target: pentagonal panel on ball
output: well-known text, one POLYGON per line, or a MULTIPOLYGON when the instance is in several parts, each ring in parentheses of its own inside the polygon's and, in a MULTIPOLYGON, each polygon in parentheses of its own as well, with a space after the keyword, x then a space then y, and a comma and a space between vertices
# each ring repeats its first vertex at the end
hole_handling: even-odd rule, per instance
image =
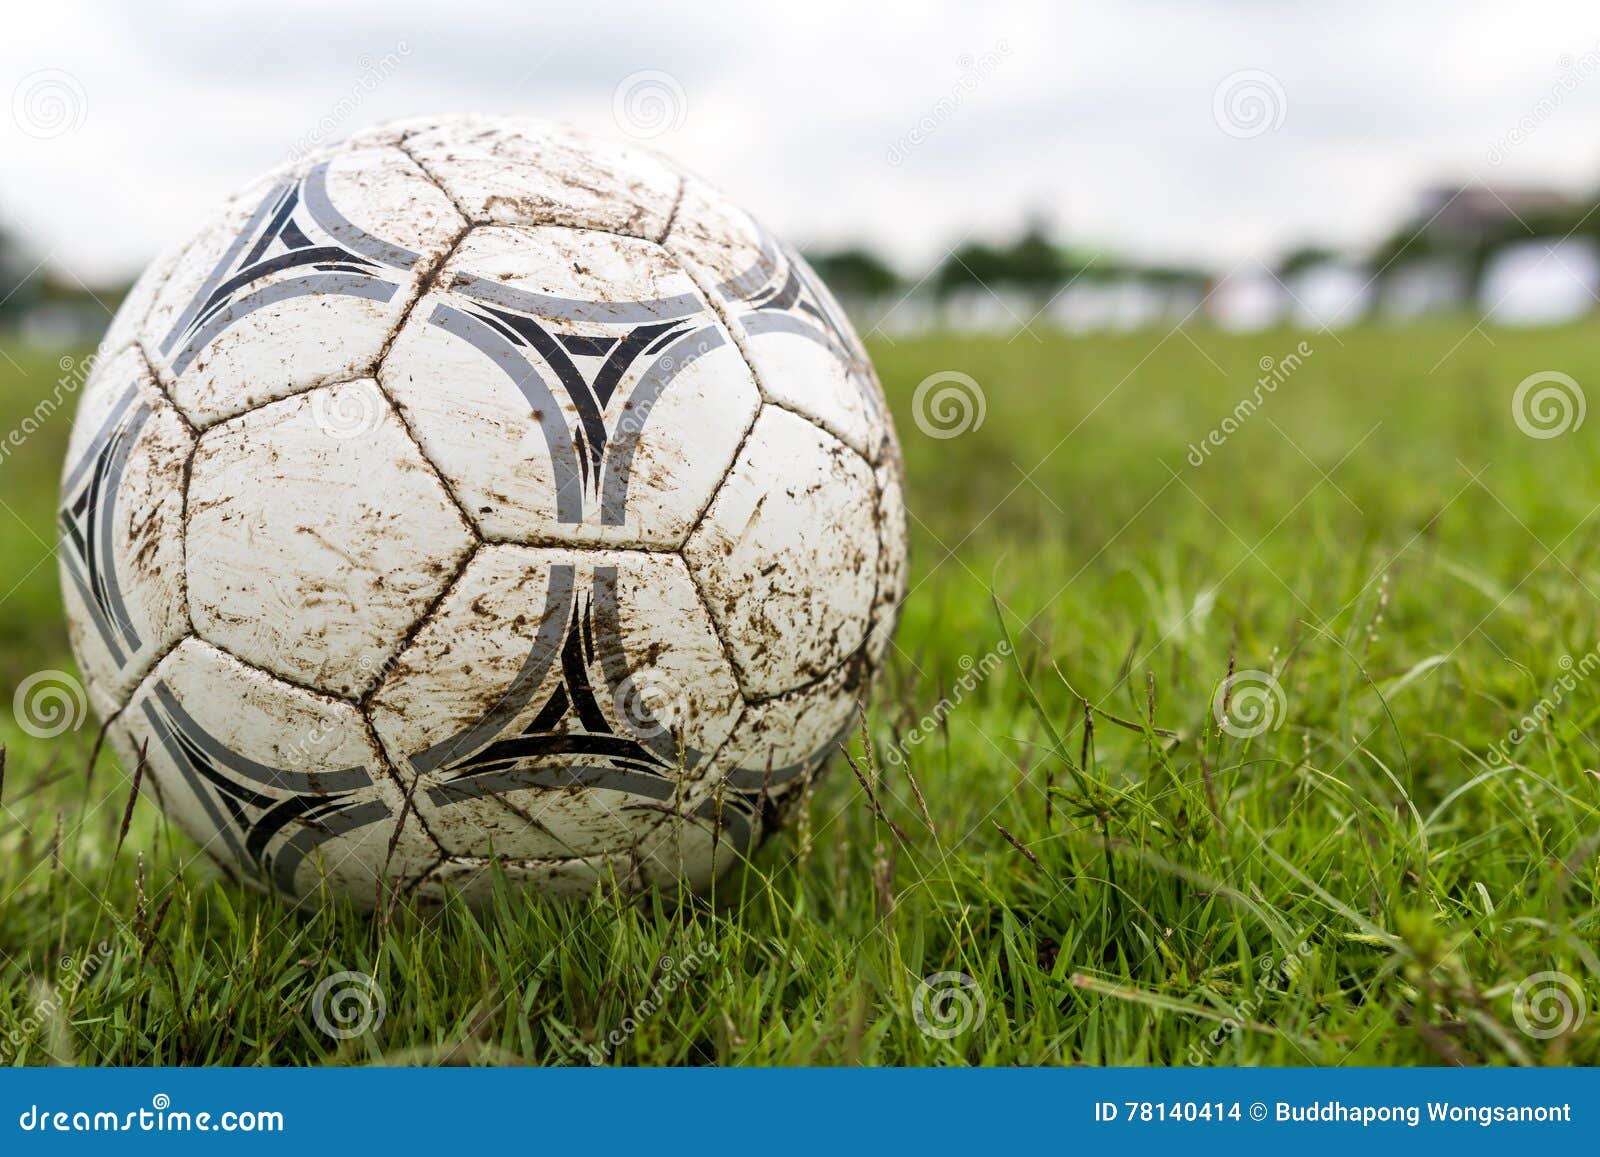
POLYGON ((563 126, 528 118, 468 116, 441 119, 433 125, 408 128, 403 145, 449 192, 474 222, 534 225, 551 224, 603 230, 641 238, 658 238, 668 225, 679 186, 679 177, 656 156, 563 126))
POLYGON ((160 290, 143 329, 145 348, 168 383, 174 400, 197 425, 203 427, 317 382, 370 373, 382 349, 413 299, 420 280, 466 226, 447 198, 398 148, 368 148, 330 153, 280 170, 235 199, 189 246, 160 290))
POLYGON ((409 629, 444 588, 474 543, 469 527, 373 382, 362 380, 317 389, 252 411, 204 433, 194 457, 189 492, 187 575, 196 632, 253 664, 294 681, 347 697, 362 695, 409 629))
POLYGON ((496 540, 669 547, 680 544, 708 501, 760 405, 757 387, 737 348, 690 278, 657 246, 608 233, 562 228, 489 228, 474 229, 452 255, 385 357, 381 380, 483 534, 496 540))
POLYGON ((386 770, 356 707, 278 681, 201 641, 188 638, 166 657, 140 686, 112 728, 111 737, 126 768, 144 759, 146 787, 183 831, 216 860, 289 896, 305 895, 325 880, 334 891, 371 905, 383 885, 397 886, 432 866, 440 854, 415 817, 407 815, 399 786, 386 770))
POLYGON ((865 691, 866 665, 858 654, 819 680, 801 689, 749 705, 704 775, 691 787, 679 810, 680 818, 652 833, 639 847, 638 872, 646 880, 664 884, 680 877, 700 889, 752 854, 767 833, 780 825, 858 722, 857 705, 865 691))
POLYGON ((735 665, 743 691, 754 698, 775 695, 827 674, 859 648, 867 631, 876 582, 878 547, 875 481, 870 467, 859 455, 821 428, 790 412, 770 406, 763 409, 722 488, 683 551, 735 665))
POLYGON ((97 366, 85 386, 69 444, 58 513, 59 564, 73 650, 98 708, 120 704, 158 656, 171 647, 188 628, 183 559, 183 478, 193 438, 177 413, 156 390, 138 350, 131 347, 97 366))
POLYGON ((396 657, 368 708, 375 728, 396 767, 419 778, 413 804, 446 851, 453 855, 565 860, 628 850, 661 822, 728 736, 741 707, 738 688, 681 559, 670 554, 529 548, 491 544, 479 551, 412 642, 396 657))
POLYGON ((811 418, 874 462, 890 425, 881 389, 865 353, 839 305, 803 259, 715 190, 693 178, 687 180, 673 228, 662 243, 696 272, 725 311, 748 356, 765 397, 811 418))

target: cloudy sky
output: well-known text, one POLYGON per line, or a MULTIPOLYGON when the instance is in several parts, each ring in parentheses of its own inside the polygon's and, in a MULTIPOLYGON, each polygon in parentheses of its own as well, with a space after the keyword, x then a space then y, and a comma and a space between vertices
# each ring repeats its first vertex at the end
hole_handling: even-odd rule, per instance
POLYGON ((679 157, 799 243, 871 242, 914 270, 966 235, 1003 237, 1028 216, 1044 215, 1072 240, 1149 259, 1232 262, 1316 238, 1358 247, 1390 227, 1429 182, 1469 179, 1581 189, 1600 184, 1600 12, 1591 1, 1293 4, 1251 0, 1127 0, 1121 3, 926 3, 894 13, 871 3, 563 5, 317 0, 129 4, 55 0, 13 6, 0 50, 0 82, 12 101, 0 118, 0 218, 61 267, 94 281, 130 274, 161 244, 186 234, 213 203, 295 149, 395 117, 445 111, 520 112, 564 120, 616 137, 636 136, 679 157))

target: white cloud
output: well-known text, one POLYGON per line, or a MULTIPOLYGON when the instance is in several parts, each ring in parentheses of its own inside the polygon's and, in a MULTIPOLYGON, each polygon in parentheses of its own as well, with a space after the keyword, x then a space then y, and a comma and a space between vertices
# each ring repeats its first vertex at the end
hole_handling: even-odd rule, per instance
POLYGON ((1600 73, 1586 77, 1496 167, 1489 152, 1561 79, 1564 64, 1598 47, 1589 4, 1460 2, 1286 6, 1244 1, 1185 2, 929 4, 917 16, 859 3, 565 6, 540 14, 513 3, 460 7, 334 0, 141 6, 54 0, 10 13, 0 68, 8 93, 40 69, 65 70, 82 86, 83 123, 52 140, 27 135, 12 116, 1 119, 0 217, 81 276, 104 278, 130 273, 159 246, 187 234, 212 204, 281 158, 350 94, 369 61, 408 45, 402 64, 364 98, 341 132, 404 114, 474 109, 549 115, 613 135, 611 96, 621 78, 644 68, 670 72, 683 86, 690 107, 681 127, 653 142, 721 185, 781 231, 801 241, 872 240, 911 266, 934 259, 964 232, 1000 233, 1043 210, 1075 239, 1152 257, 1230 262, 1314 237, 1360 245, 1390 226, 1421 185, 1443 177, 1557 181, 1577 190, 1598 177, 1591 126, 1600 107, 1600 73), (1224 77, 1247 68, 1269 72, 1285 95, 1282 125, 1246 140, 1225 134, 1212 119, 1214 90, 1224 77), (1003 45, 1009 50, 973 84, 974 64, 1003 45), (888 153, 911 133, 922 138, 893 165, 888 153))

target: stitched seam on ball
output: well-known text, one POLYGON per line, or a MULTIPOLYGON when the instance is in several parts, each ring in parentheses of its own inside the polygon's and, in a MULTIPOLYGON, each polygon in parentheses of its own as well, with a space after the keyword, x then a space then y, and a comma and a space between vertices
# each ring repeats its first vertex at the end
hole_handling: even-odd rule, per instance
MULTIPOLYGON (((376 736, 376 727, 369 712, 371 703, 387 680, 388 672, 393 670, 395 660, 405 653, 426 626, 436 618, 446 599, 457 587, 466 570, 486 545, 507 546, 513 550, 524 549, 530 550, 551 548, 532 547, 519 543, 479 543, 472 549, 441 592, 425 611, 392 654, 386 665, 385 675, 356 705, 376 736)), ((553 838, 559 838, 537 819, 518 807, 510 800, 500 796, 490 796, 489 800, 525 824, 545 832, 553 838)), ((596 553, 614 554, 634 552, 646 554, 669 553, 644 551, 633 548, 586 547, 563 544, 556 548, 579 554, 596 553)), ((447 858, 457 855, 424 823, 424 827, 442 855, 447 858)), ((599 802, 612 817, 627 826, 621 810, 605 803, 602 797, 590 796, 594 802, 599 802)), ((730 738, 708 755, 704 763, 708 768, 713 758, 731 739, 731 731, 730 738)), ((723 644, 714 621, 710 619, 708 611, 708 622, 720 648, 723 644)), ((680 790, 701 782, 676 780, 680 790)), ((643 834, 651 834, 660 826, 660 822, 645 829, 643 834)), ((386 764, 389 758, 387 750, 379 742, 386 764)), ((743 714, 744 704, 741 689, 740 718, 743 714)), ((617 855, 622 853, 618 851, 597 854, 617 855)), ((413 807, 413 813, 420 817, 420 812, 413 807)), ((560 793, 551 791, 551 796, 560 793)), ((574 855, 576 859, 584 858, 574 855)), ((687 571, 687 563, 683 562, 687 571)))
MULTIPOLYGON (((265 670, 246 660, 224 647, 196 635, 191 636, 201 643, 232 659, 248 670, 253 671, 265 678, 306 692, 335 706, 344 705, 355 706, 337 696, 303 685, 265 670)), ((200 853, 205 855, 220 867, 229 878, 250 886, 264 886, 259 879, 236 872, 235 866, 212 852, 211 848, 223 835, 220 829, 204 840, 193 837, 200 853)), ((387 757, 364 713, 357 708, 357 712, 364 729, 363 733, 368 743, 374 746, 381 764, 387 769, 387 757)), ((153 772, 148 772, 146 778, 151 784, 157 796, 158 803, 163 813, 169 814, 159 779, 153 772)), ((352 846, 330 869, 323 858, 318 860, 327 871, 336 870, 356 856, 356 848, 352 846)), ((418 820, 429 840, 443 857, 446 853, 432 834, 421 821, 420 814, 418 820)), ((180 871, 194 861, 192 857, 180 866, 180 871)), ((274 925, 274 929, 288 917, 288 913, 274 925)), ((326 872, 320 879, 326 881, 326 872)), ((370 869, 370 865, 360 865, 370 869)), ((130 728, 130 737, 134 734, 130 728)), ((423 871, 431 871, 431 867, 423 871)), ((303 898, 303 894, 296 899, 303 898)))
POLYGON ((355 702, 364 712, 383 688, 399 659, 412 645, 424 629, 434 620, 447 598, 456 589, 465 573, 486 544, 476 542, 466 553, 441 590, 422 611, 415 621, 402 635, 384 666, 383 674, 355 702))
POLYGON ((401 810, 392 817, 392 829, 385 848, 385 855, 376 875, 379 892, 389 876, 389 869, 407 818, 413 819, 441 857, 449 854, 415 805, 414 796, 422 778, 418 776, 408 785, 391 759, 372 720, 363 707, 358 704, 357 709, 367 738, 377 755, 381 769, 398 788, 402 799, 401 810))
POLYGON ((665 225, 655 243, 664 247, 667 238, 671 233, 674 226, 687 189, 687 179, 679 172, 677 191, 665 225))
MULTIPOLYGON (((840 443, 848 451, 863 462, 869 472, 875 474, 875 464, 869 456, 854 448, 837 433, 812 416, 804 413, 775 398, 766 387, 750 355, 742 328, 737 325, 705 278, 702 271, 693 261, 667 247, 667 253, 691 279, 702 297, 716 314, 724 330, 729 334, 755 385, 762 403, 738 442, 731 460, 683 540, 685 546, 700 528, 737 463, 765 407, 769 406, 791 414, 840 443)), ((876 478, 873 493, 877 495, 876 478)))
POLYGON ((423 175, 425 179, 435 186, 450 202, 469 230, 474 222, 471 216, 456 198, 453 192, 408 146, 409 139, 414 133, 409 131, 404 133, 394 147, 411 161, 423 175))
MULTIPOLYGON (((198 241, 192 238, 179 248, 153 288, 147 300, 146 307, 138 319, 130 324, 131 335, 125 344, 109 348, 99 347, 96 351, 96 364, 109 359, 129 347, 137 347, 144 354, 144 328, 156 303, 185 257, 198 241)), ((160 382, 160 373, 152 366, 152 375, 160 382)), ((112 312, 112 325, 116 320, 116 313, 112 312)))
POLYGON ((312 695, 333 705, 360 707, 356 699, 309 684, 295 677, 279 673, 241 655, 225 644, 215 641, 196 631, 194 638, 203 645, 210 647, 264 677, 312 695))
POLYGON ((732 339, 756 386, 762 402, 793 414, 842 443, 865 462, 870 471, 877 465, 869 454, 857 450, 846 441, 842 434, 834 431, 816 417, 800 411, 778 398, 763 380, 749 349, 743 327, 737 324, 717 292, 714 285, 697 263, 687 256, 666 245, 664 236, 660 245, 694 283, 700 294, 716 314, 723 327, 732 339))
POLYGON ((436 263, 419 278, 417 291, 386 338, 372 366, 371 377, 378 391, 395 415, 405 435, 441 487, 475 544, 482 543, 482 534, 448 477, 426 452, 402 405, 391 393, 382 381, 385 362, 400 334, 410 320, 418 305, 431 289, 448 262, 473 229, 469 223, 441 255, 436 263))
MULTIPOLYGON (((153 364, 141 342, 135 342, 134 347, 147 376, 154 384, 157 391, 177 416, 190 436, 190 440, 181 468, 179 490, 179 559, 180 593, 186 630, 177 641, 159 655, 157 662, 184 640, 185 635, 195 633, 191 602, 189 598, 188 565, 188 503, 189 485, 194 461, 199 445, 200 434, 172 398, 155 372, 153 364)), ((142 671, 133 684, 124 705, 132 696, 154 665, 142 671)))
POLYGON ((140 669, 128 692, 124 695, 113 713, 112 718, 120 716, 162 663, 187 640, 200 637, 191 624, 173 643, 153 654, 149 662, 140 669))
POLYGON ((759 706, 794 695, 810 691, 832 678, 853 663, 861 660, 870 671, 871 665, 865 653, 869 636, 866 636, 856 647, 820 674, 807 679, 796 686, 766 695, 753 696, 747 700, 752 706, 759 706))

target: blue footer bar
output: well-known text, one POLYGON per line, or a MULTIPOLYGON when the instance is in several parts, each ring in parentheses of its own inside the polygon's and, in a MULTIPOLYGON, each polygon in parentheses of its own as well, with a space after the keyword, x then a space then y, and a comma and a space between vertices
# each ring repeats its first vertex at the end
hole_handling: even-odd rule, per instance
POLYGON ((576 1152, 633 1147, 658 1155, 746 1147, 758 1155, 891 1146, 882 1152, 931 1152, 1022 1145, 1059 1147, 1071 1142, 1204 1153, 1294 1144, 1296 1157, 1322 1149, 1348 1154, 1351 1144, 1392 1149, 1422 1141, 1504 1157, 1506 1143, 1600 1141, 1600 1077, 1592 1070, 1373 1069, 749 1070, 215 1069, 75 1070, 0 1070, 0 1153, 91 1147, 120 1150, 251 1149, 395 1145, 412 1152, 420 1145, 495 1145, 576 1152))

